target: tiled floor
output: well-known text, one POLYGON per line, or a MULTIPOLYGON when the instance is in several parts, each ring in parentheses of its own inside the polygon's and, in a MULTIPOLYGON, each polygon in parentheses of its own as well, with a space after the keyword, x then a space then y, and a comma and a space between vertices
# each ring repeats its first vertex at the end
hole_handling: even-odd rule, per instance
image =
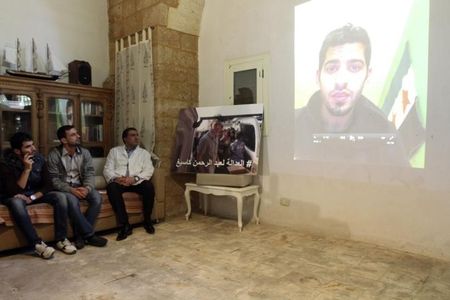
POLYGON ((219 219, 195 214, 189 222, 180 217, 158 224, 156 235, 150 236, 141 228, 135 229, 133 235, 121 242, 115 242, 115 234, 108 235, 109 243, 105 249, 87 247, 71 257, 58 252, 52 260, 46 261, 25 253, 0 257, 0 299, 199 299, 434 299, 450 299, 450 263, 429 258, 391 250, 369 244, 310 236, 291 229, 263 224, 248 224, 240 234, 235 221, 219 219))

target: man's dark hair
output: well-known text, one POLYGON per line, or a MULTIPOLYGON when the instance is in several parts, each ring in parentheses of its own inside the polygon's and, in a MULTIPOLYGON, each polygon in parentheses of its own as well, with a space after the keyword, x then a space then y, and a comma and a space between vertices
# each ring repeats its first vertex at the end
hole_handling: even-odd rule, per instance
POLYGON ((349 23, 340 28, 334 30, 329 33, 325 38, 322 44, 319 55, 319 70, 321 70, 323 64, 325 59, 326 53, 329 48, 338 46, 349 43, 359 43, 363 44, 364 48, 364 54, 367 66, 371 65, 370 64, 371 54, 371 45, 369 37, 366 30, 361 27, 355 26, 349 23))
POLYGON ((57 132, 57 136, 60 141, 61 139, 66 137, 66 131, 68 131, 74 128, 76 128, 72 125, 65 125, 58 128, 57 132))
POLYGON ((125 139, 128 135, 129 131, 136 131, 137 133, 137 129, 133 127, 129 127, 125 129, 122 133, 122 139, 125 144, 125 139))
POLYGON ((32 137, 28 133, 22 132, 17 132, 10 138, 9 142, 12 149, 16 149, 20 150, 23 144, 23 142, 30 141, 32 141, 32 137))

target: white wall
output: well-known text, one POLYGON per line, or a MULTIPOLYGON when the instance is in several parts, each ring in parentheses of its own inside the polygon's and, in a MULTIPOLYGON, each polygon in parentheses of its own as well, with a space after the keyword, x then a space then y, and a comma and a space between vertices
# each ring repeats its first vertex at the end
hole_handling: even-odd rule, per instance
MULTIPOLYGON (((74 60, 84 60, 90 63, 92 70, 92 80, 93 86, 102 86, 103 81, 107 78, 109 72, 108 31, 107 0, 15 0, 13 1, 2 1, 0 12, 0 49, 2 53, 5 46, 15 46, 16 38, 20 39, 21 43, 31 50, 31 39, 34 38, 38 48, 39 56, 45 60, 45 47, 48 42, 53 54, 67 67, 68 63, 74 60)), ((62 82, 68 82, 66 77, 62 82)))
MULTIPOLYGON (((350 166, 335 164, 324 164, 308 161, 293 163, 294 87, 294 4, 294 0, 275 1, 271 0, 232 0, 224 1, 206 0, 202 20, 199 43, 199 98, 200 106, 224 105, 224 73, 223 68, 225 60, 238 58, 266 53, 270 53, 269 114, 264 117, 269 119, 269 134, 264 140, 262 159, 263 170, 260 177, 263 193, 260 211, 263 222, 286 225, 308 231, 336 235, 347 238, 372 242, 394 248, 450 259, 450 193, 446 183, 450 176, 448 170, 449 143, 443 137, 443 142, 432 141, 433 137, 446 136, 449 122, 447 104, 436 101, 428 113, 440 112, 439 123, 431 124, 427 144, 436 155, 442 155, 430 162, 430 170, 406 170, 366 166, 350 166), (290 207, 280 206, 281 197, 290 200, 290 207), (440 180, 442 184, 434 184, 440 180)), ((440 99, 446 99, 443 84, 430 92, 440 99)), ((433 1, 442 5, 433 12, 439 14, 450 11, 446 1, 433 1)), ((450 64, 435 58, 430 63, 430 67, 441 64, 444 70, 450 64)), ((441 18, 445 21, 444 28, 450 28, 448 18, 441 18)), ((449 31, 444 30, 440 36, 449 31)))

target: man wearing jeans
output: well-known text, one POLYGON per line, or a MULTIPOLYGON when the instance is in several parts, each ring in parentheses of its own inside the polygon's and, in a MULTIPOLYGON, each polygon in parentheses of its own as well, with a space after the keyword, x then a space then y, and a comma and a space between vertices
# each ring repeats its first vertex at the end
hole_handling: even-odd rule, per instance
MULTIPOLYGON (((95 188, 95 173, 91 156, 88 150, 80 146, 80 136, 74 126, 70 125, 61 126, 57 131, 57 136, 62 144, 49 152, 48 159, 49 171, 53 186, 57 190, 65 193, 67 198, 68 205, 73 208, 71 212, 78 212, 79 208, 79 201, 84 199, 88 201, 89 207, 86 212, 85 217, 92 230, 95 228, 95 222, 100 211, 102 199, 101 196, 95 188)), ((83 248, 85 241, 89 243, 89 241, 84 239, 82 232, 78 232, 83 227, 87 229, 84 223, 75 227, 75 246, 79 249, 83 248)), ((106 245, 106 238, 104 241, 106 245)))
POLYGON ((12 136, 10 140, 11 148, 5 153, 5 157, 0 166, 0 170, 4 199, 0 202, 7 206, 10 211, 14 221, 17 226, 25 236, 29 244, 34 246, 36 254, 45 259, 51 258, 55 251, 52 247, 46 245, 38 235, 28 215, 27 206, 39 203, 48 203, 52 205, 54 209, 54 222, 56 247, 64 253, 69 254, 76 254, 76 248, 67 240, 67 220, 68 210, 66 197, 62 193, 50 191, 51 184, 50 183, 47 165, 43 156, 37 152, 30 135, 23 132, 18 132, 12 136))

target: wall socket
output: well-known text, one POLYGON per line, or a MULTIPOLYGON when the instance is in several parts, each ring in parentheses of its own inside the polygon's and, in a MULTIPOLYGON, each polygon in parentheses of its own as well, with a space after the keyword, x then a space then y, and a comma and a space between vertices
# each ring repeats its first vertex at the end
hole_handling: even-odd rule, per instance
POLYGON ((283 206, 290 206, 290 201, 292 200, 285 198, 280 198, 280 205, 283 206))

